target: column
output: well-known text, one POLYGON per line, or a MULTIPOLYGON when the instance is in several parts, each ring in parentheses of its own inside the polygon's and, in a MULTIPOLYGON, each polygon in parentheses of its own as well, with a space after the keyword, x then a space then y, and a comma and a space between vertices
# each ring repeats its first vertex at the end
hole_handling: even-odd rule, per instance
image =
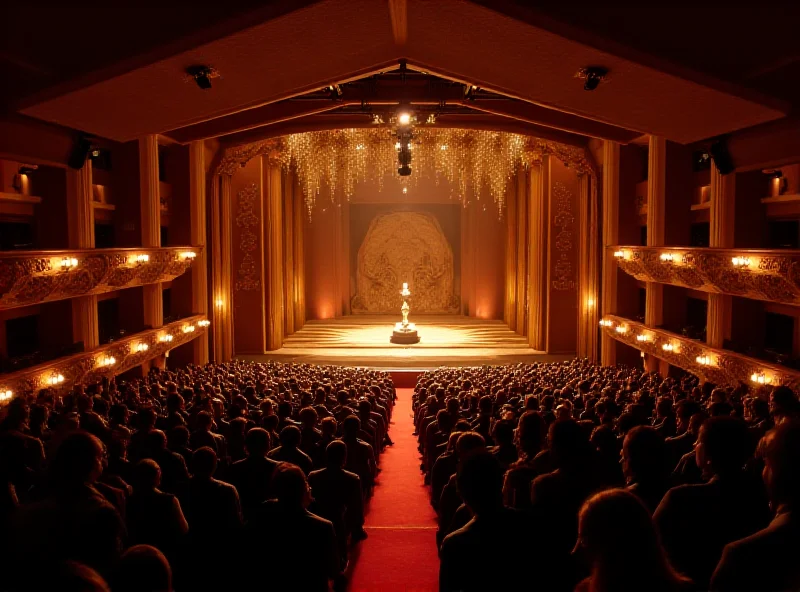
POLYGON ((212 259, 212 290, 214 305, 213 334, 214 362, 228 362, 233 356, 233 315, 232 270, 231 217, 231 177, 226 175, 215 175, 212 184, 212 238, 213 242, 212 259))
MULTIPOLYGON (((655 136, 650 136, 649 141, 648 166, 647 242, 647 246, 664 246, 665 218, 666 158, 666 138, 655 136)), ((647 282, 646 291, 645 324, 651 327, 657 327, 663 323, 663 285, 655 282, 647 282)), ((652 356, 647 356, 645 364, 648 371, 658 371, 658 360, 652 356)))
POLYGON ((338 278, 342 311, 342 315, 349 315, 351 311, 351 293, 350 280, 351 276, 350 253, 350 202, 346 199, 342 199, 342 203, 337 207, 340 211, 339 219, 340 229, 340 233, 338 245, 339 250, 338 255, 338 267, 339 273, 338 278))
MULTIPOLYGON (((603 316, 617 313, 617 277, 618 269, 611 248, 619 243, 619 185, 620 147, 618 143, 606 140, 603 149, 603 222, 602 285, 601 312, 603 316)), ((616 340, 602 331, 601 338, 601 364, 606 365, 614 365, 616 361, 616 340)))
POLYGON ((281 169, 279 164, 270 162, 268 157, 264 157, 264 176, 263 189, 265 224, 265 262, 264 277, 266 304, 266 350, 275 350, 282 347, 284 334, 284 291, 283 286, 284 272, 283 233, 283 203, 281 169))
MULTIPOLYGON (((95 245, 93 201, 92 188, 92 162, 88 159, 80 170, 67 169, 67 214, 69 246, 72 249, 93 249, 95 245)), ((72 312, 73 342, 83 342, 85 352, 99 346, 98 308, 96 294, 72 299, 72 312)))
POLYGON ((505 322, 512 331, 516 331, 517 323, 517 273, 518 225, 517 194, 518 188, 517 183, 512 182, 507 188, 505 209, 506 221, 506 265, 504 315, 505 322))
POLYGON ((293 218, 294 230, 293 234, 294 242, 294 260, 295 270, 294 274, 295 284, 294 288, 295 292, 295 327, 297 331, 304 326, 306 317, 305 284, 304 224, 304 219, 308 216, 304 204, 304 197, 297 176, 291 172, 291 181, 293 188, 293 205, 294 211, 293 218))
MULTIPOLYGON (((189 168, 190 180, 189 184, 190 202, 190 233, 192 246, 202 247, 190 269, 192 292, 192 312, 199 314, 208 314, 208 288, 207 275, 208 271, 206 239, 207 228, 206 223, 206 178, 205 147, 203 141, 193 141, 189 147, 189 168)), ((193 363, 200 365, 206 364, 209 360, 209 349, 208 336, 193 340, 193 363)))
POLYGON ((528 341, 532 349, 545 352, 546 347, 547 321, 546 317, 547 303, 547 257, 549 209, 548 187, 549 183, 549 156, 544 156, 541 163, 530 166, 529 178, 527 186, 529 194, 529 223, 530 235, 528 243, 528 278, 529 282, 528 295, 528 341))
POLYGON ((294 186, 290 172, 282 172, 283 210, 285 219, 284 230, 284 239, 285 265, 284 272, 285 328, 285 335, 291 335, 296 331, 295 313, 295 280, 294 276, 296 268, 294 261, 295 254, 294 249, 295 245, 294 234, 295 227, 293 220, 294 215, 293 196, 294 186))
MULTIPOLYGON (((710 204, 709 218, 710 222, 710 247, 729 248, 734 247, 735 185, 733 175, 727 176, 722 176, 713 160, 711 169, 710 204)), ((732 299, 729 295, 710 293, 708 298, 707 321, 707 342, 710 347, 722 348, 725 340, 730 338, 731 332, 731 317, 732 299)))
POLYGON ((596 361, 597 354, 598 317, 597 310, 598 291, 597 280, 597 247, 598 241, 596 190, 592 185, 594 181, 585 173, 580 176, 579 199, 579 272, 578 276, 579 294, 578 306, 580 313, 578 327, 578 343, 577 352, 578 356, 596 361))
POLYGON ((528 207, 527 180, 527 172, 523 167, 517 173, 515 187, 517 198, 517 244, 516 253, 517 257, 516 274, 516 323, 515 330, 520 335, 525 335, 527 329, 526 322, 527 296, 527 278, 528 274, 527 261, 528 221, 527 211, 528 207))
MULTIPOLYGON (((157 136, 151 134, 139 139, 140 202, 141 230, 141 246, 146 247, 161 247, 160 235, 161 219, 159 181, 158 148, 157 136)), ((143 285, 144 301, 144 325, 154 328, 160 327, 163 323, 163 312, 162 287, 160 283, 143 285)))

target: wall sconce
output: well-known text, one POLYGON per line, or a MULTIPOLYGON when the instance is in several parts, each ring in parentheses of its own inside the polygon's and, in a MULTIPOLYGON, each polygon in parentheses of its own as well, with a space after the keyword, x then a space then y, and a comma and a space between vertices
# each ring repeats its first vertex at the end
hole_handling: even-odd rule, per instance
POLYGON ((113 356, 105 355, 99 360, 99 365, 103 367, 108 367, 113 365, 116 363, 116 359, 113 356))
POLYGON ((198 321, 197 325, 202 327, 206 327, 210 325, 210 321, 206 319, 200 321, 198 321))
POLYGON ((616 332, 620 334, 624 334, 628 332, 628 327, 624 325, 620 325, 615 328, 616 332))
POLYGON ((590 309, 594 307, 596 303, 594 299, 595 298, 589 297, 586 301, 586 307, 590 309))
POLYGON ((636 340, 639 342, 647 342, 650 340, 649 335, 645 334, 640 334, 636 336, 636 340))
POLYGON ((46 382, 52 386, 54 386, 63 383, 65 379, 64 376, 55 372, 52 372, 46 382))
POLYGON ((712 361, 711 357, 708 355, 701 355, 696 357, 696 362, 701 365, 706 366, 711 365, 712 361))
POLYGON ((664 262, 672 262, 674 259, 674 255, 671 253, 665 252, 660 255, 660 260, 664 262))
POLYGON ((65 257, 61 259, 60 266, 62 270, 68 270, 72 268, 77 267, 78 263, 78 258, 73 258, 65 257))
POLYGON ((618 250, 613 253, 613 256, 616 258, 624 258, 625 256, 625 252, 622 250, 618 250))
POLYGON ((185 325, 182 330, 183 330, 184 333, 190 333, 195 331, 195 326, 191 324, 187 324, 189 325, 185 325))
POLYGON ((666 343, 662 345, 662 350, 669 352, 670 352, 674 351, 675 347, 672 343, 666 343))
POLYGON ((135 353, 140 353, 145 352, 149 349, 149 345, 146 343, 141 342, 137 344, 136 344, 134 348, 135 353))
POLYGON ((168 343, 174 340, 174 336, 170 334, 164 334, 159 337, 159 341, 163 343, 168 343))
POLYGON ((13 391, 9 389, 8 389, 4 391, 0 389, 0 401, 7 401, 13 398, 13 391))
POLYGON ((223 307, 224 305, 224 300, 220 298, 217 298, 215 301, 215 305, 219 308, 223 307))
POLYGON ((745 267, 751 265, 751 258, 742 256, 732 257, 731 262, 734 267, 745 267))
POLYGON ((771 382, 771 378, 767 376, 762 372, 760 373, 755 373, 751 375, 751 380, 755 383, 765 385, 763 384, 768 384, 771 382))
POLYGON ((136 255, 135 259, 136 263, 147 263, 149 260, 149 255, 147 254, 138 254, 140 255, 136 255))
POLYGON ((190 259, 195 259, 197 255, 195 252, 191 251, 185 251, 187 252, 182 252, 180 255, 181 259, 185 259, 183 260, 190 259))
POLYGON ((613 326, 613 321, 609 319, 602 319, 599 321, 599 325, 603 327, 609 327, 613 326))

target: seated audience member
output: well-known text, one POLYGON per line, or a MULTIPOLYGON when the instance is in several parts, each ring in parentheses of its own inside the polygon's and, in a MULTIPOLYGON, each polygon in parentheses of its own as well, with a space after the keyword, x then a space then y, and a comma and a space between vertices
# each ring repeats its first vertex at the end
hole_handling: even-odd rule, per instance
POLYGON ((346 444, 347 448, 345 469, 359 476, 361 483, 363 498, 368 497, 372 489, 376 472, 376 461, 373 448, 357 436, 360 430, 360 421, 358 417, 351 415, 345 418, 343 422, 343 434, 341 440, 346 444))
POLYGON ((709 416, 703 411, 694 414, 690 420, 687 432, 695 441, 690 449, 679 458, 671 477, 674 484, 678 485, 685 484, 700 484, 703 480, 702 471, 696 461, 696 451, 695 453, 696 442, 703 424, 707 421, 709 416))
MULTIPOLYGON (((436 536, 437 544, 439 547, 445 536, 455 529, 453 522, 459 508, 463 503, 457 487, 457 475, 453 474, 443 489, 438 506, 438 527, 436 536)), ((481 435, 475 432, 463 432, 459 437, 456 443, 456 454, 459 465, 473 454, 486 451, 485 441, 481 435)))
POLYGON ((460 463, 457 478, 458 491, 474 517, 463 527, 449 534, 442 543, 440 557, 439 592, 483 592, 489 590, 520 590, 531 588, 531 574, 540 574, 540 582, 547 582, 545 549, 537 549, 535 545, 536 537, 531 536, 533 526, 522 512, 504 507, 502 500, 503 471, 495 456, 484 451, 473 454, 460 463))
POLYGON ((649 511, 642 501, 628 491, 620 489, 613 489, 596 494, 587 500, 580 511, 577 543, 574 551, 589 564, 590 575, 575 588, 576 592, 680 592, 695 590, 692 581, 677 572, 671 565, 661 544, 649 511))
POLYGON ((455 451, 455 447, 459 436, 464 432, 460 431, 453 431, 450 435, 446 451, 438 457, 431 470, 431 505, 436 509, 438 505, 442 491, 452 476, 456 474, 457 466, 457 456, 455 451))
POLYGON ((713 574, 710 589, 719 592, 779 592, 800 589, 800 530, 796 507, 800 502, 800 423, 796 420, 783 422, 764 437, 761 448, 765 464, 763 479, 775 516, 767 527, 743 539, 729 543, 724 549, 720 562, 713 574))
POLYGON ((614 432, 612 427, 607 424, 602 424, 595 427, 592 431, 590 442, 596 451, 596 464, 599 482, 603 487, 613 488, 625 486, 625 479, 620 462, 621 448, 620 443, 614 432))
POLYGON ((629 491, 635 494, 645 505, 650 513, 654 512, 669 487, 664 438, 655 428, 648 426, 638 426, 630 431, 624 438, 622 453, 622 465, 629 491))
POLYGON ((327 465, 326 452, 328 444, 336 439, 336 435, 338 430, 338 425, 336 419, 332 417, 324 417, 320 423, 320 437, 315 445, 312 458, 314 468, 323 468, 327 465))
POLYGON ((547 429, 544 420, 538 411, 527 411, 520 417, 516 433, 516 442, 519 452, 519 460, 513 463, 505 475, 504 486, 504 499, 507 506, 519 509, 530 509, 530 490, 533 479, 543 472, 544 467, 534 461, 543 448, 547 429))
POLYGON ((311 491, 304 473, 300 468, 289 463, 281 463, 274 473, 272 485, 276 498, 263 503, 248 526, 247 549, 248 561, 246 566, 253 570, 249 581, 263 581, 264 589, 287 590, 301 590, 309 592, 329 592, 329 582, 340 575, 340 567, 333 524, 307 510, 311 500, 311 491))
POLYGON ((157 548, 146 545, 134 545, 123 554, 118 565, 115 570, 113 580, 113 592, 173 592, 172 581, 172 572, 169 561, 157 548))
POLYGON ((183 538, 188 532, 188 524, 183 514, 180 503, 174 495, 159 490, 161 479, 161 471, 156 461, 145 459, 138 462, 134 469, 134 491, 127 503, 126 517, 128 526, 129 542, 134 545, 140 544, 151 545, 174 560, 183 538))
POLYGON ((496 445, 489 449, 489 452, 496 456, 504 472, 508 470, 511 465, 518 460, 518 453, 517 448, 514 442, 514 423, 510 420, 500 420, 494 423, 492 431, 492 437, 496 445))
POLYGON ((781 385, 774 388, 770 394, 769 403, 770 413, 775 424, 778 424, 788 419, 796 418, 800 412, 800 404, 797 396, 789 387, 781 385))
POLYGON ((295 425, 287 425, 280 431, 280 445, 269 452, 268 457, 273 460, 279 462, 288 462, 301 468, 306 475, 312 470, 313 466, 312 460, 306 453, 299 449, 301 438, 301 430, 295 425))
POLYGON ((654 514, 654 518, 671 561, 678 570, 693 579, 701 589, 706 589, 715 566, 719 561, 725 545, 755 532, 767 524, 769 516, 768 507, 762 485, 754 481, 742 468, 752 453, 750 436, 743 421, 730 417, 714 417, 705 422, 700 430, 695 460, 708 481, 702 484, 678 486, 668 491, 654 514))
POLYGON ((184 459, 181 455, 167 448, 167 437, 163 431, 154 429, 148 435, 148 452, 146 456, 156 462, 161 471, 161 486, 164 491, 174 494, 178 494, 186 484, 189 478, 188 468, 184 459))
POLYGON ((299 411, 299 417, 301 424, 301 440, 299 448, 313 460, 314 455, 316 450, 316 446, 322 436, 320 430, 316 428, 319 417, 317 411, 312 407, 305 407, 299 411))
POLYGON ((280 463, 267 457, 270 440, 267 431, 261 428, 252 428, 247 433, 245 439, 247 457, 232 464, 228 473, 228 481, 235 486, 240 497, 244 517, 249 518, 253 510, 269 498, 270 485, 275 469, 280 463))
POLYGON ((330 442, 327 449, 327 467, 310 472, 308 479, 314 501, 313 508, 316 514, 330 521, 334 526, 343 571, 346 562, 348 537, 352 536, 354 541, 364 540, 368 536, 363 528, 364 520, 360 480, 356 474, 344 470, 347 448, 343 441, 330 442))

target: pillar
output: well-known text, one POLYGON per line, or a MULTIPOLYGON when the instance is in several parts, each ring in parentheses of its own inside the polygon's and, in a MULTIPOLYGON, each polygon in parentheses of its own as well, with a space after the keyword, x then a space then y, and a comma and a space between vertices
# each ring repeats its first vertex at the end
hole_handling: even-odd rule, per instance
MULTIPOLYGON (((666 138, 655 136, 650 136, 649 141, 648 166, 647 246, 663 246, 665 230, 666 150, 666 138)), ((647 282, 646 291, 645 324, 651 327, 659 327, 663 322, 663 285, 655 282, 647 282)), ((645 366, 648 371, 658 371, 658 360, 652 356, 647 356, 645 366)))
MULTIPOLYGON (((92 162, 88 158, 80 170, 67 169, 67 215, 69 248, 74 249, 95 249, 94 219, 92 185, 92 162)), ((83 342, 85 352, 99 346, 98 306, 96 294, 72 299, 73 342, 83 342)))
MULTIPOLYGON (((192 312, 199 314, 208 314, 208 285, 207 278, 208 270, 206 240, 207 227, 206 222, 206 176, 205 147, 203 141, 193 141, 189 147, 190 160, 189 164, 190 224, 191 246, 202 247, 191 267, 192 312)), ((208 336, 193 340, 193 363, 204 366, 209 360, 209 351, 208 336)))
POLYGON ((527 329, 526 322, 528 275, 527 259, 528 229, 528 214, 527 171, 523 168, 519 169, 516 177, 517 213, 516 284, 516 323, 515 330, 520 335, 525 335, 527 329))
POLYGON ((291 178, 293 190, 293 219, 294 229, 293 233, 294 243, 294 264, 295 268, 294 277, 295 329, 298 330, 304 326, 306 318, 305 283, 304 225, 304 220, 307 216, 304 204, 304 198, 300 184, 296 174, 292 171, 291 178))
POLYGON ((544 156, 541 163, 531 165, 527 187, 529 195, 529 205, 528 210, 530 235, 528 243, 528 278, 529 282, 528 295, 528 341, 531 348, 538 351, 545 351, 546 347, 547 321, 546 317, 547 303, 547 248, 548 240, 549 202, 548 192, 549 180, 548 156, 544 156))
POLYGON ((294 216, 293 197, 294 186, 290 172, 283 172, 282 176, 283 202, 283 210, 285 219, 284 230, 284 241, 285 263, 284 271, 285 335, 291 335, 296 331, 295 309, 295 277, 296 267, 294 263, 295 249, 294 231, 295 227, 293 220, 294 216))
MULTIPOLYGON (((161 217, 159 181, 158 147, 157 136, 152 134, 139 139, 140 202, 141 230, 141 247, 161 247, 161 217)), ((160 283, 143 285, 144 301, 144 325, 153 328, 163 326, 163 312, 162 287, 160 283)))
POLYGON ((508 187, 506 193, 505 213, 506 217, 506 250, 505 257, 506 261, 504 315, 504 320, 512 331, 516 331, 517 325, 517 288, 518 268, 517 264, 518 234, 518 211, 517 207, 518 189, 517 183, 513 182, 508 187))
MULTIPOLYGON (((613 256, 613 251, 609 248, 618 245, 619 239, 619 191, 620 147, 618 143, 606 140, 603 147, 603 187, 602 196, 603 210, 602 243, 603 247, 602 258, 602 281, 601 312, 603 316, 617 313, 617 278, 618 268, 613 256)), ((601 364, 606 365, 616 365, 616 340, 602 331, 601 338, 601 364)))
POLYGON ((596 361, 597 357, 598 315, 598 288, 597 281, 598 255, 597 251, 598 239, 596 189, 593 185, 594 181, 589 174, 585 173, 580 176, 579 197, 579 265, 578 282, 579 288, 578 305, 579 315, 577 356, 596 361))
POLYGON ((266 307, 266 350, 275 350, 282 347, 284 334, 284 295, 283 282, 284 278, 283 219, 283 202, 281 168, 279 164, 270 162, 267 156, 264 160, 263 172, 264 176, 263 187, 264 210, 265 220, 264 229, 265 233, 264 244, 265 257, 264 262, 264 276, 266 307))
POLYGON ((212 182, 212 218, 211 222, 212 234, 212 293, 214 309, 213 318, 213 342, 214 362, 228 362, 233 356, 233 312, 231 219, 231 178, 227 175, 215 176, 212 182))
MULTIPOLYGON (((727 248, 733 247, 735 206, 735 176, 722 176, 713 160, 711 169, 710 204, 709 218, 710 224, 710 247, 727 248)), ((710 293, 708 300, 706 337, 709 347, 722 348, 726 339, 730 339, 731 333, 731 317, 732 299, 729 295, 710 293)))

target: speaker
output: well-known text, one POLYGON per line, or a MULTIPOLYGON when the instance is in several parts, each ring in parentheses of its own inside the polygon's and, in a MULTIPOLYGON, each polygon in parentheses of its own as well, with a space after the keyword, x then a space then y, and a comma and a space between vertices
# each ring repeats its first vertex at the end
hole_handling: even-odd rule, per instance
POLYGON ((81 169, 84 165, 88 157, 92 147, 91 143, 85 136, 80 136, 76 142, 69 157, 68 164, 69 167, 75 169, 81 169))
POLYGON ((728 151, 727 146, 724 140, 717 140, 711 145, 710 150, 711 157, 722 175, 726 175, 734 171, 735 167, 728 151))

